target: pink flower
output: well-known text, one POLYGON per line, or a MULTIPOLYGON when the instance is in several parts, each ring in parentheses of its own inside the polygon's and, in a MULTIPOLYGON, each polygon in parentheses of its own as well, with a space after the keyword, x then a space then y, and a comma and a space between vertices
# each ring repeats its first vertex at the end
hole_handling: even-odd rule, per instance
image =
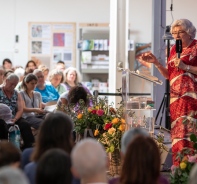
POLYGON ((98 116, 102 116, 104 113, 105 112, 101 109, 98 109, 96 113, 98 116))
POLYGON ((172 165, 171 168, 172 175, 174 175, 175 172, 178 167, 176 165, 172 165))
POLYGON ((197 155, 191 156, 188 155, 188 162, 195 163, 197 162, 197 155))
POLYGON ((96 114, 96 110, 92 110, 91 112, 92 114, 96 114))

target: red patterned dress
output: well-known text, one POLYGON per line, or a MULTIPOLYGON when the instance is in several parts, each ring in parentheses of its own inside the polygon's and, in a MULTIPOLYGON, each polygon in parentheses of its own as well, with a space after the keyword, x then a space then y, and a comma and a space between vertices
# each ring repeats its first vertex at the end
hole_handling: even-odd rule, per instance
MULTIPOLYGON (((170 52, 170 56, 168 59, 168 67, 170 86, 170 105, 171 127, 172 146, 173 158, 173 162, 176 166, 179 163, 175 160, 176 156, 176 153, 184 147, 192 147, 192 143, 190 141, 189 137, 191 133, 196 133, 196 129, 197 115, 194 115, 194 112, 197 111, 197 75, 191 73, 181 69, 177 69, 174 64, 174 60, 176 57, 176 50, 174 45, 170 52)), ((197 40, 195 40, 186 48, 185 48, 181 54, 181 59, 185 64, 193 66, 197 66, 197 40)))

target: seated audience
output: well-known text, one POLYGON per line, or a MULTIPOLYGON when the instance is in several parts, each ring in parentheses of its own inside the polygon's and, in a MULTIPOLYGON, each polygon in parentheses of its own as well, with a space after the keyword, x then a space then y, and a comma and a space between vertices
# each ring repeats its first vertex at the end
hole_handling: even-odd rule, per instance
POLYGON ((76 68, 72 67, 70 67, 66 69, 64 73, 65 79, 64 83, 66 86, 67 91, 68 91, 72 88, 70 87, 80 86, 84 87, 84 89, 88 92, 86 93, 91 94, 89 90, 83 85, 82 86, 81 80, 81 76, 79 72, 76 68))
POLYGON ((49 80, 56 90, 58 91, 59 95, 60 95, 66 91, 66 88, 64 84, 61 83, 65 80, 64 79, 63 72, 59 70, 55 69, 53 70, 49 73, 49 80))
POLYGON ((45 65, 40 65, 39 64, 38 69, 42 71, 44 78, 45 81, 48 81, 49 68, 45 65))
POLYGON ((108 182, 107 176, 106 173, 108 162, 107 156, 105 151, 103 147, 100 143, 93 139, 87 138, 88 139, 84 139, 76 144, 76 145, 73 149, 71 154, 72 164, 72 172, 75 177, 80 178, 81 182, 81 184, 94 183, 98 183, 107 184, 108 182))
POLYGON ((21 155, 21 154, 18 148, 10 142, 6 141, 8 140, 4 140, 0 142, 0 167, 6 166, 17 167, 19 168, 20 167, 21 155))
POLYGON ((29 184, 29 182, 27 178, 24 174, 20 169, 7 166, 8 167, 2 167, 0 170, 0 184, 29 184))
POLYGON ((69 155, 64 151, 60 149, 50 149, 43 154, 39 160, 37 165, 36 176, 36 184, 70 184, 72 183, 71 164, 71 160, 69 155))
MULTIPOLYGON (((18 92, 14 89, 19 80, 18 76, 16 74, 10 73, 12 74, 8 75, 3 84, 0 88, 0 103, 2 103, 8 106, 12 112, 12 117, 11 122, 12 124, 16 124, 19 126, 21 134, 22 137, 24 142, 24 146, 23 148, 31 147, 34 142, 34 138, 32 134, 31 129, 28 123, 25 119, 21 117, 23 113, 23 108, 21 96, 18 92)), ((5 130, 2 130, 0 128, 0 134, 5 134, 1 132, 5 130)), ((8 129, 11 125, 8 124, 8 129)))
POLYGON ((6 58, 5 58, 2 63, 3 68, 6 70, 12 70, 12 63, 10 59, 6 58))
POLYGON ((5 70, 4 69, 0 67, 0 86, 2 84, 4 80, 4 76, 5 70))
POLYGON ((76 109, 77 107, 77 103, 78 105, 79 100, 83 100, 85 103, 85 104, 89 105, 89 101, 88 96, 86 91, 83 87, 77 86, 73 87, 72 87, 69 92, 66 92, 61 95, 58 100, 57 105, 57 110, 63 111, 63 112, 67 113, 68 107, 69 109, 69 104, 76 104, 76 109))
POLYGON ((43 72, 41 70, 37 69, 35 69, 33 73, 38 79, 38 80, 35 90, 36 91, 40 93, 42 97, 42 102, 46 103, 52 101, 57 101, 59 97, 59 95, 55 88, 50 84, 45 82, 43 72))
POLYGON ((125 184, 127 183, 132 184, 140 184, 144 183, 149 184, 160 184, 160 154, 158 146, 152 138, 139 135, 135 137, 133 141, 131 141, 131 142, 127 148, 122 167, 119 184, 125 184))
POLYGON ((23 79, 25 74, 25 70, 23 68, 19 67, 20 68, 16 68, 14 71, 14 73, 19 77, 19 81, 20 83, 23 79))
POLYGON ((37 130, 42 122, 45 116, 45 112, 42 108, 42 98, 40 93, 35 91, 34 90, 38 80, 36 76, 35 75, 30 73, 23 79, 22 86, 23 90, 20 93, 22 97, 23 109, 23 118, 25 118, 27 120, 31 127, 32 127, 37 130))
POLYGON ((196 162, 192 169, 189 176, 188 184, 197 184, 197 165, 196 162))
POLYGON ((57 62, 56 67, 57 70, 61 70, 62 72, 66 69, 64 61, 61 61, 61 60, 57 62))
POLYGON ((35 147, 33 150, 32 157, 32 162, 31 162, 25 166, 25 170, 24 168, 25 173, 29 179, 31 184, 35 184, 35 176, 37 165, 37 163, 43 154, 48 150, 52 148, 59 148, 65 151, 69 154, 70 154, 73 146, 73 140, 72 135, 73 127, 73 123, 69 116, 61 112, 56 112, 58 113, 52 113, 48 114, 43 122, 40 127, 37 137, 35 147))
POLYGON ((26 65, 25 67, 25 71, 29 69, 32 69, 34 71, 36 69, 37 69, 36 63, 32 60, 29 60, 26 65))

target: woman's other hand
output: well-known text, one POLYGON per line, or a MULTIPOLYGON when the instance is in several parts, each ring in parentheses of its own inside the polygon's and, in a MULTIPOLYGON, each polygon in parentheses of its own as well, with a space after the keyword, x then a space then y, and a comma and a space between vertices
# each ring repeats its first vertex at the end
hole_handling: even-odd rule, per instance
POLYGON ((159 64, 159 63, 154 55, 150 52, 146 52, 146 53, 141 54, 138 59, 141 60, 146 61, 144 62, 152 63, 156 65, 159 64))
POLYGON ((43 109, 39 108, 35 108, 35 112, 39 114, 44 114, 45 112, 43 109))

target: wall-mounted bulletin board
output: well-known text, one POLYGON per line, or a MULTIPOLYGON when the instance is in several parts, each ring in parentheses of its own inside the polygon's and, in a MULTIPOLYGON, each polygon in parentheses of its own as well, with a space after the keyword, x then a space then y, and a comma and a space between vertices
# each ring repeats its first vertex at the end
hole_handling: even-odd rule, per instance
POLYGON ((59 60, 61 60, 65 62, 66 67, 72 66, 75 67, 76 63, 76 23, 69 23, 63 22, 59 23, 49 22, 30 22, 29 25, 29 55, 28 53, 29 59, 33 59, 36 63, 46 65, 50 69, 54 68, 54 67, 59 60))

